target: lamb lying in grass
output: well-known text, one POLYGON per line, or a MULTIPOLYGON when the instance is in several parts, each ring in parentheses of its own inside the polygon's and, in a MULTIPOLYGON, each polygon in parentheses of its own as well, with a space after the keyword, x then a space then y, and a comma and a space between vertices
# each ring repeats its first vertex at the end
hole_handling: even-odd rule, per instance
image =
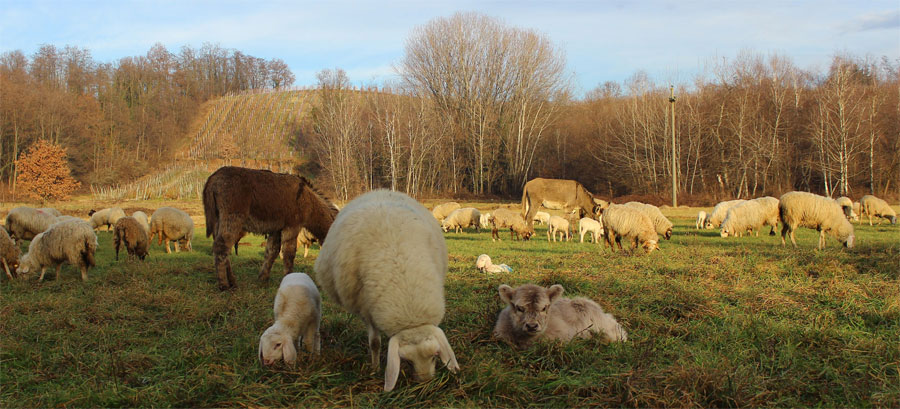
POLYGON ((523 348, 538 340, 556 340, 567 342, 574 338, 588 338, 595 333, 601 333, 608 341, 627 341, 627 333, 611 314, 605 313, 602 308, 592 300, 581 297, 573 299, 560 297, 564 291, 562 285, 553 285, 549 289, 531 284, 525 284, 514 289, 506 285, 500 285, 498 289, 501 300, 509 304, 499 315, 493 332, 494 336, 519 348, 523 348))
POLYGON ((500 265, 493 264, 491 258, 486 254, 481 254, 476 261, 476 268, 482 272, 491 273, 503 273, 512 272, 512 268, 505 264, 498 264, 500 265))

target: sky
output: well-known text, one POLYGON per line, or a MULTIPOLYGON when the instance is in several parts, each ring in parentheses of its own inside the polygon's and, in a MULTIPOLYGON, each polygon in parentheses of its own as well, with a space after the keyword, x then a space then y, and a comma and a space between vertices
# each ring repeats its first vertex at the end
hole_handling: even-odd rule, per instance
POLYGON ((157 42, 176 54, 185 45, 198 48, 207 42, 265 59, 281 58, 290 66, 298 86, 315 85, 317 71, 341 67, 355 84, 383 83, 398 78, 394 67, 403 59, 405 42, 413 29, 434 19, 472 10, 502 20, 507 26, 531 29, 547 35, 566 55, 569 72, 574 76, 575 92, 582 94, 607 81, 622 82, 641 70, 657 81, 680 84, 688 83, 714 61, 733 58, 743 50, 787 56, 800 68, 824 71, 836 53, 900 61, 900 0, 806 1, 766 0, 670 1, 467 1, 394 1, 250 1, 18 0, 0 0, 0 52, 20 50, 30 57, 43 43, 62 47, 70 45, 88 49, 97 62, 114 62, 123 57, 143 55, 157 42))

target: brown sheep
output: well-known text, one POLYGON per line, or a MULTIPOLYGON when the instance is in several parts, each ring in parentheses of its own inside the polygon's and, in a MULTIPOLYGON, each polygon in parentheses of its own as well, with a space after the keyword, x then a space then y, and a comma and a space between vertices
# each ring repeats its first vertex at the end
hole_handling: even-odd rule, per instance
POLYGON ((236 286, 228 255, 243 231, 268 235, 264 260, 258 276, 260 280, 267 280, 273 263, 280 251, 284 258, 284 274, 292 273, 297 244, 297 237, 301 228, 306 228, 322 245, 337 213, 331 203, 315 190, 309 181, 300 176, 229 166, 220 168, 207 179, 203 192, 203 201, 206 224, 206 237, 213 236, 213 252, 220 291, 236 286))
POLYGON ((120 247, 125 247, 129 258, 136 256, 139 260, 144 260, 148 254, 149 240, 147 233, 139 221, 131 216, 121 218, 116 222, 114 230, 114 245, 117 262, 120 247))
POLYGON ((0 262, 2 262, 6 275, 11 279, 17 276, 16 271, 18 264, 20 254, 20 250, 16 244, 7 232, 5 228, 0 228, 0 262))

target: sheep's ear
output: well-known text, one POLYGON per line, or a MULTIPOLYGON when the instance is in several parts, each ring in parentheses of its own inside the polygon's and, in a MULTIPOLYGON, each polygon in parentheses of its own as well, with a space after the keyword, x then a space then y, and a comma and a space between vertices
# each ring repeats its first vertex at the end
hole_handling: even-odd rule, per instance
POLYGON ((439 345, 439 355, 442 361, 452 373, 456 373, 460 368, 449 342, 441 328, 434 326, 433 329, 434 335, 439 345))
POLYGON ((498 288, 499 295, 502 301, 508 304, 510 304, 515 293, 515 292, 509 285, 501 284, 498 288))
POLYGON ((263 339, 261 336, 260 339, 258 351, 258 355, 260 363, 260 364, 264 364, 263 347, 263 339))
POLYGON ((563 294, 564 290, 564 289, 561 285, 557 284, 550 287, 547 293, 550 303, 554 302, 556 298, 563 294))
POLYGON ((294 342, 290 337, 287 336, 282 339, 282 346, 283 356, 285 363, 292 366, 296 363, 297 359, 297 351, 294 342))
POLYGON ((394 389, 399 376, 400 368, 399 343, 399 339, 395 336, 390 338, 388 345, 387 356, 387 363, 385 373, 385 378, 384 391, 388 392, 394 389))

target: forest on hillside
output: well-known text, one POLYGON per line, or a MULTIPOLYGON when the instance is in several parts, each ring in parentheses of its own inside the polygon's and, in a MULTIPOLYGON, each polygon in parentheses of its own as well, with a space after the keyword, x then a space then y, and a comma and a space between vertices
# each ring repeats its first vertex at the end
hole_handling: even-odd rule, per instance
MULTIPOLYGON (((294 156, 296 171, 311 177, 341 200, 372 188, 387 187, 417 196, 454 195, 517 195, 526 181, 537 176, 579 180, 595 193, 611 197, 626 195, 669 195, 674 161, 679 193, 700 198, 750 197, 796 190, 857 197, 869 193, 896 197, 900 187, 900 62, 881 57, 835 54, 830 65, 820 69, 798 68, 789 56, 746 50, 734 57, 712 60, 688 83, 674 84, 675 103, 670 102, 670 87, 639 71, 623 82, 606 82, 577 98, 563 50, 538 31, 508 26, 498 20, 474 13, 460 13, 417 27, 406 40, 403 59, 397 63, 399 82, 357 87, 341 68, 321 70, 308 115, 301 115, 284 150, 294 156), (673 156, 671 114, 674 105, 676 142, 673 156)), ((94 63, 88 50, 46 46, 27 58, 20 50, 0 55, 0 178, 12 182, 14 157, 37 139, 50 139, 67 147, 75 177, 92 185, 131 180, 166 162, 180 141, 191 138, 191 123, 202 121, 200 107, 205 101, 228 94, 269 89, 275 92, 294 83, 293 75, 281 60, 266 61, 206 43, 200 50, 185 48, 175 55, 158 44, 144 56, 124 58, 115 63, 94 63)), ((219 149, 222 160, 238 153, 236 149, 219 149)))

